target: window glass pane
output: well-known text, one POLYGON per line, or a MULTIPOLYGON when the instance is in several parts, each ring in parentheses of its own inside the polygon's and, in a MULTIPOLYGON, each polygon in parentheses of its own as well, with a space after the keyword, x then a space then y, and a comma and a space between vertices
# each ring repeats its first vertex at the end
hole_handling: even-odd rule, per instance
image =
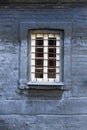
POLYGON ((35 66, 38 67, 43 67, 43 59, 35 59, 35 66))
POLYGON ((38 38, 40 37, 36 38, 36 46, 43 46, 43 38, 38 38))
POLYGON ((36 57, 43 57, 43 48, 36 48, 36 52, 35 50, 36 54, 35 52, 36 57))
POLYGON ((52 67, 56 67, 56 59, 48 59, 48 68, 52 67))
POLYGON ((48 57, 56 57, 56 48, 48 48, 48 57))
POLYGON ((48 42, 48 46, 56 46, 56 38, 49 38, 48 42))
POLYGON ((53 69, 48 69, 48 78, 56 78, 56 69, 55 68, 53 69))
POLYGON ((43 69, 40 69, 36 68, 35 71, 35 78, 43 78, 43 69))

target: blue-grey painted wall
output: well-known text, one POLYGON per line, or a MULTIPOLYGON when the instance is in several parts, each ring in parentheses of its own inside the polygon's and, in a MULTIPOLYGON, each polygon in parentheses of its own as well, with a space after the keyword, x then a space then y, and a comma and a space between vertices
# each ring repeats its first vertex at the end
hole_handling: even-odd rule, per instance
POLYGON ((55 8, 47 8, 43 7, 42 9, 37 8, 37 9, 33 8, 21 9, 7 9, 7 5, 4 8, 0 9, 0 130, 41 130, 87 130, 87 6, 55 6, 55 8), (29 63, 28 48, 29 50, 29 31, 32 29, 46 29, 63 30, 64 34, 64 74, 63 72, 64 78, 64 86, 60 89, 46 89, 48 90, 42 89, 32 89, 34 90, 27 89, 27 81, 28 77, 27 72, 29 73, 28 65, 29 63))

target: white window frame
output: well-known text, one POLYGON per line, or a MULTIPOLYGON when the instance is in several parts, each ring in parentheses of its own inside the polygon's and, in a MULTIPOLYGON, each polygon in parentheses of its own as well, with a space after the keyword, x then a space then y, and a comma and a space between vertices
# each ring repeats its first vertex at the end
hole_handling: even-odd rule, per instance
MULTIPOLYGON (((30 75, 30 81, 28 82, 28 86, 29 84, 32 85, 36 85, 34 84, 38 85, 36 84, 40 85, 42 84, 45 85, 56 85, 60 84, 58 85, 63 85, 63 52, 62 54, 63 50, 63 43, 62 34, 61 32, 57 32, 57 34, 54 30, 54 32, 50 31, 51 32, 45 31, 46 32, 40 31, 39 32, 37 31, 33 32, 31 32, 31 36, 29 37, 31 37, 30 42, 31 40, 31 44, 30 49, 31 47, 30 51, 31 49, 30 54, 31 60, 30 70, 31 68, 30 75), (35 40, 32 41, 32 39, 35 39, 35 34, 37 34, 37 37, 42 37, 43 34, 43 36, 44 44, 45 48, 44 46, 44 57, 46 60, 47 54, 47 50, 48 48, 46 47, 47 45, 48 47, 47 43, 48 45, 48 34, 50 38, 51 38, 55 36, 56 40, 56 53, 57 51, 56 55, 56 79, 52 78, 49 78, 48 80, 47 75, 47 68, 44 67, 44 73, 45 71, 43 78, 40 78, 36 79, 35 76, 35 67, 31 67, 31 66, 35 64, 35 60, 33 61, 32 62, 32 58, 35 58, 35 54, 34 56, 35 52, 35 47, 32 46, 35 46, 35 40), (60 74, 57 74, 59 71, 60 71, 60 74), (60 62, 57 60, 60 59, 60 62), (33 52, 34 54, 32 54, 32 50, 33 52), (59 53, 60 55, 57 54, 59 53), (45 46, 45 45, 46 43, 46 45, 46 46, 45 46), (32 73, 33 71, 33 75, 32 73), (59 68, 60 66, 60 69, 59 68)), ((49 61, 45 60, 44 61, 44 66, 48 64, 47 62, 49 61)))

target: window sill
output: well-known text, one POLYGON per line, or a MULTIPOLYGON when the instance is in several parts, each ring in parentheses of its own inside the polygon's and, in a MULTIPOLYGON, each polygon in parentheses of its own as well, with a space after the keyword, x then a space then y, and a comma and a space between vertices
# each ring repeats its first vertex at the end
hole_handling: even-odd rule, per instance
POLYGON ((62 82, 49 83, 45 82, 41 83, 43 82, 39 83, 41 82, 28 82, 26 88, 27 89, 59 89, 63 90, 64 83, 62 82))

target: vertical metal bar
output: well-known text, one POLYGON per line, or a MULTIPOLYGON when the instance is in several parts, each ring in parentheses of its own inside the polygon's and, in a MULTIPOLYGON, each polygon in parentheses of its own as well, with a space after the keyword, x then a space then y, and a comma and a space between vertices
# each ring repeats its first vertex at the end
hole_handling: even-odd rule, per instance
POLYGON ((44 76, 43 80, 46 82, 48 77, 47 76, 48 61, 48 35, 46 34, 44 34, 44 72, 43 70, 44 74, 43 78, 44 76))
POLYGON ((60 49, 60 36, 58 34, 56 37, 56 79, 58 83, 60 80, 60 52, 61 54, 60 49))
POLYGON ((35 35, 33 33, 31 36, 31 79, 32 81, 36 81, 35 76, 35 35))

